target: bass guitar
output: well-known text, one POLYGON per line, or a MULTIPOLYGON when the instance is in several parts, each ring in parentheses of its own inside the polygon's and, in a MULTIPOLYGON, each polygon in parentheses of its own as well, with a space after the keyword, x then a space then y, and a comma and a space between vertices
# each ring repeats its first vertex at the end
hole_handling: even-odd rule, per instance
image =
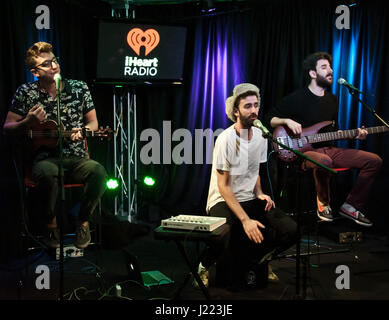
MULTIPOLYGON (((278 126, 274 131, 273 136, 277 141, 286 146, 302 153, 309 151, 314 151, 315 149, 312 144, 337 140, 352 139, 358 135, 358 129, 318 133, 320 130, 332 124, 332 121, 324 121, 303 129, 301 135, 297 136, 292 133, 288 127, 282 126, 278 126)), ((274 149, 277 153, 279 158, 283 161, 288 162, 294 162, 298 157, 292 152, 284 148, 273 142, 274 149)), ((383 133, 389 131, 389 129, 385 126, 378 126, 376 127, 365 128, 369 134, 383 133)))

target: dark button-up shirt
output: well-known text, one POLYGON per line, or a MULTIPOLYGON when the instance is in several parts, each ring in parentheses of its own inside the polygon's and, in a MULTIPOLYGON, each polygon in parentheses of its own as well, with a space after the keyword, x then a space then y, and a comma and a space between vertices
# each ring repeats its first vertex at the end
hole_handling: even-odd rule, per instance
MULTIPOLYGON (((64 79, 64 88, 60 94, 60 101, 61 119, 64 130, 71 130, 74 128, 80 128, 84 126, 84 115, 95 108, 93 102, 88 86, 85 82, 76 80, 64 79)), ((22 84, 17 90, 13 98, 10 109, 11 111, 24 117, 33 106, 37 104, 43 107, 47 116, 47 120, 53 120, 57 122, 57 99, 42 89, 38 81, 22 84)), ((63 145, 63 153, 65 157, 75 156, 82 157, 86 157, 87 153, 85 147, 84 141, 72 141, 69 139, 65 139, 63 145)), ((40 159, 52 156, 58 156, 58 150, 48 150, 43 148, 35 156, 39 156, 40 159)))

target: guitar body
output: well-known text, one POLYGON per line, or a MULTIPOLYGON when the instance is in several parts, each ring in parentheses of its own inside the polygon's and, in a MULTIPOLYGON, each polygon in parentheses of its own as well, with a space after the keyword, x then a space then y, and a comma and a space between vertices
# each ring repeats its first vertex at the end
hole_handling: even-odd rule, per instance
MULTIPOLYGON (((29 142, 29 146, 31 150, 37 149, 43 146, 49 148, 55 148, 58 144, 58 127, 57 123, 53 120, 48 120, 37 125, 33 127, 27 131, 27 137, 29 142)), ((113 130, 107 127, 107 128, 94 131, 82 130, 84 138, 88 137, 93 138, 99 138, 101 139, 106 138, 110 139, 113 135, 113 130)), ((63 138, 68 138, 77 131, 73 130, 68 130, 70 131, 63 130, 63 124, 62 126, 62 134, 63 138)))
MULTIPOLYGON (((293 135, 293 134, 288 127, 280 126, 275 129, 273 135, 276 140, 290 148, 294 149, 302 153, 309 151, 313 151, 314 149, 312 145, 309 141, 308 136, 311 136, 317 133, 323 128, 328 126, 332 124, 332 121, 324 121, 303 129, 300 136, 293 135)), ((292 152, 288 150, 283 148, 274 142, 273 143, 274 150, 278 153, 278 157, 283 161, 288 162, 292 162, 296 160, 297 156, 292 152)))
MULTIPOLYGON (((50 148, 55 148, 58 144, 58 127, 57 123, 53 120, 48 120, 37 125, 31 128, 28 134, 28 137, 30 141, 31 148, 34 150, 42 146, 50 148)), ((63 125, 62 130, 63 132, 63 125)))
MULTIPOLYGON (((354 139, 359 133, 358 129, 356 129, 318 133, 321 129, 332 124, 332 121, 323 121, 312 126, 302 129, 302 134, 299 136, 294 135, 287 127, 281 126, 277 127, 274 131, 273 136, 279 143, 287 147, 298 151, 302 153, 309 151, 315 150, 314 144, 317 148, 317 143, 346 139, 354 139)), ((292 152, 274 142, 273 143, 274 148, 281 160, 287 162, 294 162, 298 157, 292 152)), ((370 134, 374 134, 388 132, 389 128, 385 126, 376 126, 378 127, 363 128, 370 134)))

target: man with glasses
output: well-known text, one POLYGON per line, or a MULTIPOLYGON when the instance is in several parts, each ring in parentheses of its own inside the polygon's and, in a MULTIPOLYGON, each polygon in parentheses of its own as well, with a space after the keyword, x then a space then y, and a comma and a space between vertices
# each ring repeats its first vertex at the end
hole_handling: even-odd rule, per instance
MULTIPOLYGON (((81 81, 66 79, 62 79, 59 84, 61 115, 61 120, 64 130, 74 131, 69 138, 63 140, 63 165, 65 176, 65 181, 84 184, 84 192, 76 225, 76 236, 75 245, 79 248, 86 248, 91 240, 88 220, 105 190, 106 171, 102 165, 88 157, 81 128, 94 131, 98 129, 98 120, 90 92, 86 83, 81 81)), ((44 42, 37 42, 28 49, 25 56, 25 61, 31 73, 39 80, 21 85, 17 90, 14 96, 8 113, 3 128, 5 134, 17 134, 26 133, 29 129, 34 128, 49 120, 57 121, 57 91, 54 76, 61 72, 58 60, 53 53, 51 44, 44 42)), ((46 146, 41 146, 33 151, 29 157, 32 161, 32 179, 36 183, 38 211, 43 215, 46 233, 44 243, 49 247, 55 248, 59 247, 59 233, 57 227, 55 209, 58 192, 58 170, 59 152, 58 148, 50 148, 46 146)))

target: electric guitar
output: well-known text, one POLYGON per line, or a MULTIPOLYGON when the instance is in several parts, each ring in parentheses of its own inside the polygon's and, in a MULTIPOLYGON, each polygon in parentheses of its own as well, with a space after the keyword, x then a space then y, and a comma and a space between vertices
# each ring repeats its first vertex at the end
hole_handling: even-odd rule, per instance
MULTIPOLYGON (((312 144, 317 143, 337 140, 352 139, 358 135, 358 129, 346 130, 338 132, 338 131, 318 133, 321 129, 332 124, 332 121, 324 121, 303 129, 301 135, 297 136, 292 133, 288 127, 282 126, 278 126, 274 131, 273 136, 277 141, 286 146, 294 149, 302 153, 315 150, 312 144)), ((274 148, 281 160, 287 162, 294 162, 298 157, 292 152, 284 148, 273 142, 274 148)), ((383 133, 389 131, 389 129, 385 126, 378 126, 376 127, 365 128, 369 134, 383 133)))
MULTIPOLYGON (((27 131, 27 138, 30 146, 33 150, 38 148, 42 146, 53 148, 58 145, 58 124, 53 120, 48 120, 37 125, 33 127, 27 131)), ((85 139, 87 137, 100 138, 111 138, 113 134, 113 130, 109 128, 102 129, 102 128, 96 131, 82 130, 81 131, 85 139)), ((63 138, 70 138, 71 135, 80 130, 63 130, 63 124, 62 126, 62 134, 63 138)))

